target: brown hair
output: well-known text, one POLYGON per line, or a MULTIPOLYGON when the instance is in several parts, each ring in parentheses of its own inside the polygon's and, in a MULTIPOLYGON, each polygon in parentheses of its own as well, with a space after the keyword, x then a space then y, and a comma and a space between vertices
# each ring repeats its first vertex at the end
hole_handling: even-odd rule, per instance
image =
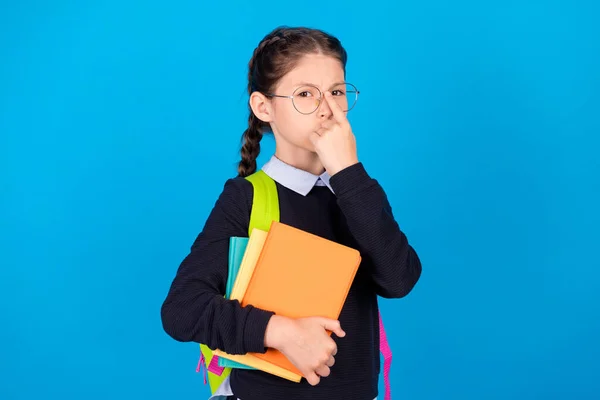
MULTIPOLYGON (((314 53, 329 55, 338 59, 345 71, 348 55, 338 39, 320 30, 301 27, 287 27, 283 26, 275 29, 264 37, 254 51, 248 65, 248 94, 255 92, 266 94, 271 92, 281 78, 293 69, 299 60, 305 55, 314 53)), ((248 127, 242 135, 241 160, 238 166, 238 175, 244 177, 256 172, 256 160, 260 151, 260 142, 264 134, 270 131, 269 124, 262 121, 255 116, 251 108, 249 107, 248 127)))

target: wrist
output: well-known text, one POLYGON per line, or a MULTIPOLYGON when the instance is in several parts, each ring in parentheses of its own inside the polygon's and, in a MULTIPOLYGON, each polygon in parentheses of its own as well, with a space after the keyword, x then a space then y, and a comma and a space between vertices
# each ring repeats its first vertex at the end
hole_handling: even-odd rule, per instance
POLYGON ((342 171, 348 168, 357 164, 358 164, 358 160, 357 159, 353 159, 346 162, 332 167, 328 170, 328 175, 333 176, 342 171))
POLYGON ((273 315, 270 319, 267 325, 265 332, 265 347, 281 350, 286 336, 285 332, 290 322, 288 318, 281 316, 277 315, 273 315))

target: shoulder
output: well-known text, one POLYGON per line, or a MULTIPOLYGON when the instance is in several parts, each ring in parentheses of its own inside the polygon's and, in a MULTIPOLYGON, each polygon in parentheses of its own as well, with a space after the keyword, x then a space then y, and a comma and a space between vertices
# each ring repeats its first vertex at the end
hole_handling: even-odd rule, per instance
POLYGON ((244 178, 245 177, 239 177, 230 178, 225 181, 221 195, 240 195, 251 196, 253 189, 251 182, 244 178))
POLYGON ((204 226, 193 247, 197 247, 203 243, 212 243, 222 240, 226 241, 231 236, 243 236, 247 235, 252 205, 253 189, 252 184, 242 177, 228 178, 223 185, 221 190, 207 219, 204 226))
POLYGON ((250 211, 252 206, 253 188, 252 184, 246 179, 242 177, 234 177, 226 180, 224 184, 221 192, 217 201, 217 204, 227 208, 250 211))

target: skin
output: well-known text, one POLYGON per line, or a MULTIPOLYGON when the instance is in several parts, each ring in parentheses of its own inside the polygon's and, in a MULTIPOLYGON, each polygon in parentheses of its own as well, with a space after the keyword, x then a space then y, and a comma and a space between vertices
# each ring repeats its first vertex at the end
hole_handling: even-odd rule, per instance
MULTIPOLYGON (((322 54, 310 54, 303 57, 294 68, 278 82, 273 92, 282 95, 291 95, 301 82, 310 83, 318 87, 325 96, 314 113, 307 115, 300 114, 294 107, 291 99, 281 98, 269 98, 258 92, 253 93, 250 97, 250 104, 253 111, 259 119, 270 124, 276 140, 276 157, 288 164, 319 176, 325 170, 332 176, 358 162, 355 137, 345 114, 333 98, 330 89, 337 83, 344 81, 344 72, 339 60, 322 54)), ((278 349, 297 367, 309 383, 314 386, 318 384, 321 378, 329 376, 330 368, 334 365, 337 347, 329 332, 341 338, 346 336, 338 321, 319 317, 292 319, 276 315, 269 321, 265 336, 265 346, 278 349)))

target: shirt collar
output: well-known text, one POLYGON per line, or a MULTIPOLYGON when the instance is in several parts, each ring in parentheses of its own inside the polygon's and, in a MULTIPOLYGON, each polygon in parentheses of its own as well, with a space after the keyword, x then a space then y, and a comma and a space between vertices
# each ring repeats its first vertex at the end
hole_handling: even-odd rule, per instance
POLYGON ((307 171, 302 170, 285 163, 274 155, 261 169, 270 177, 281 185, 302 195, 305 196, 311 191, 314 186, 327 186, 333 193, 333 190, 330 184, 330 176, 326 171, 320 175, 315 175, 307 171))

